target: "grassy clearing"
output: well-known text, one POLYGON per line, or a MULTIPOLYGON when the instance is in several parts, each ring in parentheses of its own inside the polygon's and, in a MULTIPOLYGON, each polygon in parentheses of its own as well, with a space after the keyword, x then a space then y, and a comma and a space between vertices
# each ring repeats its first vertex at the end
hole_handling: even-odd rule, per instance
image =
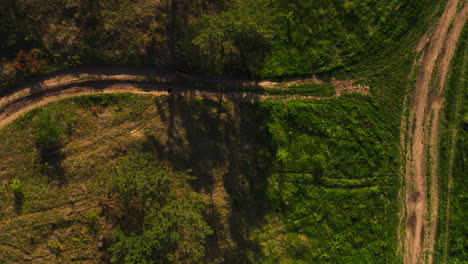
MULTIPOLYGON (((81 137, 81 131, 85 131, 89 135, 99 134, 100 130, 94 122, 98 119, 92 109, 102 107, 103 101, 91 97, 84 99, 66 100, 60 104, 53 104, 44 109, 36 109, 18 120, 0 133, 0 151, 2 158, 0 173, 2 188, 0 214, 0 225, 3 231, 0 240, 0 244, 5 247, 0 256, 0 262, 17 263, 26 261, 25 257, 29 256, 33 262, 44 256, 47 261, 66 262, 73 260, 88 263, 100 263, 105 256, 98 250, 111 226, 102 219, 100 202, 107 200, 102 195, 103 190, 99 183, 98 172, 107 166, 104 159, 80 158, 91 153, 95 154, 93 146, 89 146, 80 154, 68 148, 73 141, 81 137), (17 195, 20 183, 23 196, 21 210, 18 210, 17 195), (88 101, 98 101, 90 106, 88 101), (51 130, 57 132, 50 134, 51 130)), ((116 111, 115 118, 120 118, 134 111, 139 111, 137 106, 129 111, 116 111)), ((122 101, 118 106, 130 109, 130 105, 122 101)), ((119 95, 106 97, 107 101, 115 100, 119 95)), ((120 98, 133 98, 128 95, 120 98)))
MULTIPOLYGON (((396 241, 398 173, 396 163, 398 138, 391 133, 385 118, 376 108, 375 100, 368 96, 350 95, 341 98, 317 101, 260 102, 255 104, 196 100, 178 97, 159 97, 120 94, 71 98, 31 112, 3 130, 0 135, 0 160, 2 191, 0 224, 3 230, 16 230, 2 233, 0 244, 24 249, 33 259, 45 252, 64 261, 86 255, 104 261, 116 256, 111 252, 129 252, 128 243, 114 241, 130 241, 135 235, 114 232, 125 219, 138 229, 138 217, 129 219, 116 217, 116 213, 134 208, 137 204, 134 200, 131 207, 120 202, 114 186, 147 186, 139 182, 128 184, 110 184, 116 176, 113 168, 137 166, 132 157, 142 155, 155 162, 148 170, 159 168, 157 164, 168 164, 168 173, 189 174, 190 188, 182 187, 186 178, 170 177, 177 187, 172 195, 185 202, 190 197, 199 197, 197 202, 183 210, 188 213, 193 208, 203 208, 203 218, 213 232, 198 244, 204 249, 193 248, 203 262, 231 261, 274 263, 278 262, 315 263, 343 262, 362 263, 380 261, 394 264, 396 241), (58 149, 64 182, 58 181, 46 173, 57 174, 54 170, 45 172, 37 165, 42 163, 38 134, 30 124, 39 124, 48 118, 64 127, 58 149), (14 194, 10 186, 15 178, 21 183, 24 201, 21 213, 15 211, 14 194), (43 228, 32 231, 37 225, 43 228)), ((25 255, 10 249, 0 255, 3 261, 21 261, 25 255)), ((149 224, 135 234, 143 236, 156 230, 149 224)), ((188 238, 193 239, 200 229, 186 226, 188 238)), ((176 255, 165 255, 171 262, 172 256, 180 257, 176 251, 168 250, 176 255)), ((146 192, 152 197, 157 189, 146 192)))
MULTIPOLYGON (((31 112, 3 130, 0 135, 1 170, 0 177, 2 183, 0 224, 3 231, 0 240, 1 249, 0 260, 7 262, 22 262, 27 257, 37 259, 44 255, 51 261, 69 262, 80 260, 86 263, 98 263, 114 260, 132 260, 138 263, 148 254, 138 250, 148 245, 170 262, 188 257, 206 262, 233 261, 240 258, 246 260, 245 248, 256 247, 244 239, 244 234, 250 225, 262 219, 257 213, 264 204, 253 197, 262 197, 262 176, 267 168, 259 163, 268 157, 255 158, 259 147, 269 146, 254 121, 260 121, 251 106, 240 107, 227 103, 219 104, 211 101, 119 94, 115 95, 80 97, 69 99, 31 112), (173 185, 166 197, 174 197, 174 202, 148 207, 149 199, 154 199, 154 192, 166 196, 159 188, 148 190, 150 198, 141 200, 148 215, 142 227, 138 225, 138 217, 129 220, 132 215, 125 214, 123 218, 118 217, 118 212, 131 210, 136 204, 133 200, 130 207, 122 202, 114 188, 129 184, 109 184, 115 177, 114 168, 138 166, 133 160, 125 162, 126 158, 140 155, 151 156, 151 171, 158 170, 157 164, 168 164, 167 172, 173 185), (31 124, 44 124, 47 119, 53 128, 58 124, 71 129, 60 134, 60 145, 55 145, 61 159, 55 161, 62 169, 64 181, 55 181, 55 170, 44 172, 39 166, 44 164, 40 154, 40 148, 36 143, 39 135, 31 124), (130 248, 128 241, 162 231, 161 226, 151 227, 150 219, 162 219, 170 224, 176 218, 179 232, 167 231, 160 233, 165 242, 145 239, 148 243, 130 248), (217 233, 203 238, 200 232, 205 220, 217 233), (95 228, 89 231, 85 219, 88 214, 97 214, 95 228), (15 196, 24 194, 21 211, 16 210, 15 196), (184 248, 183 252, 173 249, 174 242, 184 248), (121 225, 122 221, 136 221, 135 225, 121 225), (173 175, 190 174, 190 178, 173 175), (214 186, 222 186, 219 190, 213 191, 214 186), (249 163, 257 159, 256 167, 249 163), (258 176, 252 178, 246 171, 258 176), (163 243, 165 252, 157 243, 163 243), (198 214, 203 207, 203 217, 198 214), (207 139, 219 138, 216 142, 207 139), (201 240, 192 240, 199 235, 201 240), (163 216, 152 213, 163 212, 163 216), (224 188, 223 181, 229 182, 224 188)), ((138 183, 142 189, 153 184, 138 183)), ((141 178, 152 181, 157 179, 145 178, 144 170, 141 178)))

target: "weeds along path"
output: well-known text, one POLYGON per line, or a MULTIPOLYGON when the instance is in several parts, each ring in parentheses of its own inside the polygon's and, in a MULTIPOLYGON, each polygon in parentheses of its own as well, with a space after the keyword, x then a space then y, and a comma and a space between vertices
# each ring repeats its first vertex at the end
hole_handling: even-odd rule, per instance
POLYGON ((336 87, 336 94, 329 97, 323 97, 288 95, 269 95, 264 92, 255 92, 255 88, 261 88, 266 90, 270 88, 286 88, 292 85, 314 83, 319 84, 323 82, 314 78, 297 80, 288 82, 259 82, 240 80, 205 80, 183 74, 156 73, 150 70, 106 68, 76 70, 67 74, 58 74, 51 77, 39 79, 0 98, 0 128, 10 123, 23 114, 37 107, 56 101, 75 96, 108 93, 127 93, 161 95, 177 95, 195 98, 206 98, 214 100, 226 99, 239 101, 280 100, 316 100, 336 97, 345 93, 354 92, 369 94, 371 90, 367 86, 356 84, 352 81, 334 81, 330 83, 336 87), (221 85, 228 87, 227 91, 193 88, 186 87, 199 87, 205 85, 221 85), (242 88, 245 92, 230 91, 229 88, 242 88), (249 88, 253 88, 252 92, 248 92, 249 88))
POLYGON ((437 225, 438 200, 437 157, 437 147, 439 115, 443 99, 443 90, 451 60, 454 55, 457 44, 468 15, 468 4, 463 0, 451 0, 447 2, 446 7, 436 26, 428 35, 424 37, 419 47, 423 47, 414 91, 410 107, 409 124, 406 128, 407 132, 406 145, 406 213, 405 250, 404 258, 406 264, 432 263, 437 225), (428 179, 430 179, 430 185, 428 188, 428 179))

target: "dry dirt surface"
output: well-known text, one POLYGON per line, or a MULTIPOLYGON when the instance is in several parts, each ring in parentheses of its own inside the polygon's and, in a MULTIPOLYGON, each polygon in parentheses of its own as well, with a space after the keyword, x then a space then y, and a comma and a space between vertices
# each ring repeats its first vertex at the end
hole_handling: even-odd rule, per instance
POLYGON ((370 87, 360 84, 356 84, 354 80, 348 80, 342 81, 334 80, 330 83, 336 87, 336 95, 329 97, 299 96, 291 95, 268 95, 263 93, 249 92, 222 92, 188 88, 198 86, 197 84, 223 85, 237 88, 260 87, 265 89, 272 88, 278 88, 285 89, 293 85, 323 82, 315 78, 304 79, 287 82, 257 82, 242 80, 207 80, 184 74, 157 73, 150 70, 146 70, 119 68, 92 68, 77 70, 64 74, 58 74, 49 77, 38 79, 0 98, 0 129, 30 110, 48 103, 58 101, 69 97, 105 93, 128 93, 162 95, 176 94, 196 98, 207 98, 217 100, 223 99, 248 101, 267 100, 293 100, 297 99, 314 100, 337 97, 345 93, 355 93, 370 94, 370 87))
POLYGON ((437 228, 438 195, 437 176, 437 147, 439 114, 442 104, 444 87, 451 60, 454 55, 458 41, 468 16, 468 5, 458 0, 449 0, 445 9, 436 26, 427 34, 422 39, 418 49, 422 51, 416 83, 410 107, 409 124, 406 128, 408 137, 405 142, 407 151, 406 156, 406 222, 404 259, 406 264, 432 263, 435 240, 435 235, 437 228), (430 167, 431 184, 430 188, 432 195, 428 198, 428 162, 435 165, 430 167), (427 152, 431 154, 429 162, 427 152))

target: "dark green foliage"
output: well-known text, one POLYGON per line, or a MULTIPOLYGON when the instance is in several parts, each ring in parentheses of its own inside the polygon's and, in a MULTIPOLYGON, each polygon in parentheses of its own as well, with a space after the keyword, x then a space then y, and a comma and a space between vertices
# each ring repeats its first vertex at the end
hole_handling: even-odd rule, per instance
MULTIPOLYGON (((448 259, 449 263, 462 263, 468 259, 468 243, 466 238, 468 237, 468 224, 466 220, 466 216, 468 211, 468 185, 466 181, 467 167, 466 168, 468 153, 468 122, 464 121, 463 125, 464 127, 458 140, 454 165, 454 179, 453 184, 454 188, 451 192, 451 202, 449 224, 449 231, 447 234, 449 241, 448 252, 448 259)), ((465 116, 468 109, 464 109, 465 116)), ((465 105, 468 103, 465 100, 465 105)))
POLYGON ((160 66, 173 64, 179 54, 175 54, 175 48, 181 40, 181 32, 185 32, 190 18, 212 12, 222 3, 216 4, 209 0, 185 1, 156 1, 148 0, 138 1, 124 0, 108 1, 104 0, 88 1, 82 0, 70 1, 52 0, 45 3, 29 0, 24 1, 2 0, 0 14, 0 47, 6 51, 0 53, 0 58, 13 58, 20 49, 39 48, 50 55, 49 62, 74 67, 84 63, 105 63, 160 66))
POLYGON ((43 3, 32 1, 17 2, 13 1, 7 1, 7 16, 9 20, 5 22, 7 41, 4 45, 8 47, 12 47, 11 43, 22 45, 38 46, 51 54, 58 53, 64 58, 70 58, 76 63, 76 56, 85 54, 88 59, 99 59, 106 62, 133 63, 135 59, 141 61, 142 53, 161 24, 155 21, 156 14, 160 13, 156 6, 148 6, 148 3, 134 4, 130 1, 122 0, 110 2, 106 1, 70 1, 66 2, 53 0, 43 3), (145 30, 141 31, 142 24, 145 30))
POLYGON ((10 0, 2 0, 1 3, 4 8, 0 9, 0 49, 4 49, 14 45, 17 39, 15 37, 16 30, 16 26, 14 23, 14 14, 17 7, 16 1, 10 0))
POLYGON ((194 48, 189 49, 188 56, 192 58, 191 61, 194 66, 203 72, 218 74, 222 73, 233 74, 238 73, 249 74, 259 71, 266 56, 268 55, 271 43, 276 34, 275 21, 276 16, 275 11, 271 6, 271 1, 265 0, 253 0, 249 1, 235 0, 228 3, 227 10, 217 15, 208 15, 201 17, 193 27, 193 31, 194 37, 191 41, 194 48))
POLYGON ((73 100, 77 102, 81 106, 90 108, 93 107, 103 107, 114 106, 121 102, 124 98, 128 98, 128 96, 132 96, 133 95, 125 94, 120 94, 116 93, 118 94, 108 94, 104 95, 100 94, 86 96, 82 96, 74 98, 73 100))
POLYGON ((304 1, 289 1, 277 0, 279 7, 279 16, 283 18, 278 26, 280 30, 279 37, 274 43, 272 55, 268 59, 262 71, 262 76, 268 77, 300 75, 328 71, 341 68, 347 68, 358 62, 362 57, 371 56, 375 53, 387 53, 398 46, 400 38, 425 17, 421 15, 421 10, 435 4, 434 0, 418 1, 402 1, 394 0, 378 1, 370 0, 364 1, 326 0, 304 1))
POLYGON ((201 17, 194 28, 192 42, 199 49, 188 49, 189 53, 194 53, 198 56, 190 56, 192 64, 202 62, 198 70, 229 74, 237 72, 245 73, 264 78, 275 78, 325 72, 340 69, 347 70, 367 57, 380 57, 393 51, 400 45, 402 37, 414 28, 415 24, 422 23, 431 14, 422 11, 438 4, 435 0, 414 1, 394 0, 378 1, 374 0, 360 1, 332 0, 297 1, 281 0, 258 0, 252 1, 230 0, 223 13, 201 17))
POLYGON ((113 263, 177 263, 184 262, 197 263, 201 261, 205 253, 205 237, 213 232, 202 218, 202 212, 204 207, 200 196, 192 192, 190 187, 187 183, 188 177, 183 174, 172 172, 166 167, 154 164, 150 155, 136 154, 120 159, 111 178, 112 191, 118 195, 119 203, 118 221, 119 227, 115 237, 116 241, 110 248, 113 263))
MULTIPOLYGON (((439 2, 435 0, 410 1, 402 0, 372 0, 358 1, 336 0, 293 1, 285 0, 240 0, 218 1, 203 0, 191 1, 186 0, 158 1, 147 0, 135 2, 128 0, 106 1, 63 1, 53 0, 48 2, 3 0, 5 8, 0 11, 0 45, 6 50, 0 54, 0 58, 13 59, 20 50, 41 49, 45 54, 48 62, 45 71, 52 71, 62 67, 75 67, 82 64, 97 63, 158 66, 165 69, 169 67, 211 74, 240 75, 261 78, 277 78, 345 70, 352 70, 368 58, 383 60, 400 46, 403 39, 410 31, 417 34, 439 2)), ((0 72, 1 83, 14 84, 14 71, 9 73, 0 72)))

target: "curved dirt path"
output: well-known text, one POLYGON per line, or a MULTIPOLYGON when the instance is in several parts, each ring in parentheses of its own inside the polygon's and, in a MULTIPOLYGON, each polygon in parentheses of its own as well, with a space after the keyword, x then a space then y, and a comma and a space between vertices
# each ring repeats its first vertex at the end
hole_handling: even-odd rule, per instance
POLYGON ((264 89, 273 88, 286 88, 296 84, 319 83, 324 83, 314 78, 297 80, 288 82, 257 82, 245 80, 207 80, 179 73, 157 73, 151 70, 108 67, 109 68, 92 68, 75 70, 64 73, 38 79, 0 98, 0 129, 30 110, 40 106, 74 96, 108 93, 127 93, 161 95, 173 94, 195 98, 207 98, 215 100, 227 99, 239 101, 278 100, 316 100, 336 97, 346 93, 355 92, 365 94, 370 94, 370 87, 359 84, 354 84, 354 80, 342 81, 334 80, 330 83, 336 87, 336 94, 329 97, 323 97, 288 95, 269 95, 264 92, 256 92, 214 91, 198 87, 220 85, 230 88, 242 88, 246 89, 259 87, 264 89))
POLYGON ((420 65, 410 107, 409 124, 406 128, 408 136, 406 140, 406 167, 405 171, 406 179, 406 223, 405 252, 404 257, 405 263, 411 264, 424 263, 432 263, 437 225, 438 200, 437 169, 437 148, 439 114, 443 99, 443 90, 451 60, 454 55, 458 40, 468 16, 468 5, 462 0, 449 0, 444 12, 432 32, 423 38, 419 46, 423 53, 419 65, 420 65), (428 196, 428 172, 431 178, 430 191, 432 195, 428 196), (427 153, 431 153, 429 161, 427 153))

